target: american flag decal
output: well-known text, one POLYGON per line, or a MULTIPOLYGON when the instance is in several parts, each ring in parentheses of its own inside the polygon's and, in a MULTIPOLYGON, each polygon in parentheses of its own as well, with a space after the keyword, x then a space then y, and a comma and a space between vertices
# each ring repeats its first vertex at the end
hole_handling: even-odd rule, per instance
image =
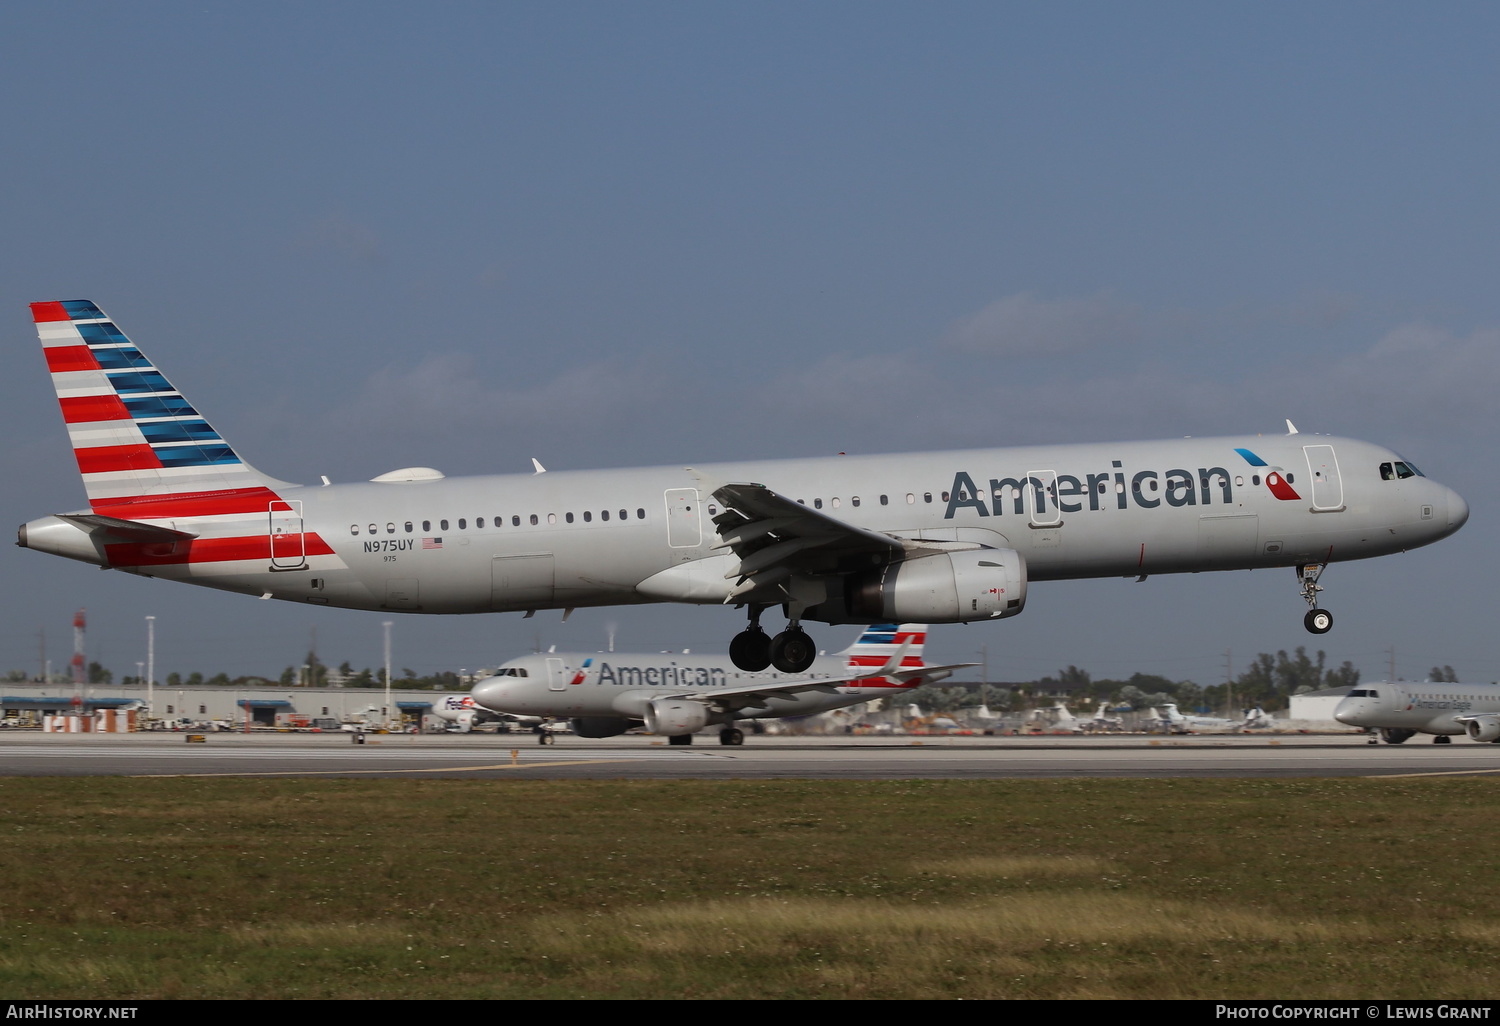
POLYGON ((426 550, 433 549, 441 549, 443 545, 441 537, 424 537, 422 540, 422 549, 426 550))

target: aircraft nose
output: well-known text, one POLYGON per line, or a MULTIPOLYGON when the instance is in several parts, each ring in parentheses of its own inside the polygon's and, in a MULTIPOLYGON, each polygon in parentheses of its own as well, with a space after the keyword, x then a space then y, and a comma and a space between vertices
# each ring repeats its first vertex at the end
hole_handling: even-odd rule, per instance
POLYGON ((476 704, 495 712, 507 712, 507 697, 512 690, 513 681, 498 677, 490 677, 476 683, 471 689, 470 696, 476 704))
POLYGON ((1468 504, 1457 492, 1450 489, 1448 493, 1447 507, 1448 511, 1448 524, 1450 531, 1456 531, 1464 525, 1469 517, 1470 510, 1468 504))

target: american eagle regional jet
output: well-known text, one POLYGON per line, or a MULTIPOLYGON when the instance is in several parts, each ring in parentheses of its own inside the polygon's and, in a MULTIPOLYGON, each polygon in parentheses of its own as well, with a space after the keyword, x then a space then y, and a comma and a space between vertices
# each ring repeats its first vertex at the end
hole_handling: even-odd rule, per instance
POLYGON ((1294 567, 1309 632, 1325 633, 1333 619, 1319 604, 1320 576, 1329 563, 1396 553, 1442 539, 1465 524, 1466 501, 1387 448, 1351 439, 1298 435, 1205 438, 562 472, 453 478, 427 467, 396 470, 364 483, 305 486, 274 480, 248 465, 97 306, 85 300, 32 303, 34 318, 89 500, 89 509, 36 519, 19 528, 18 545, 100 566, 269 598, 359 609, 421 613, 480 613, 660 602, 734 605, 748 611, 748 625, 730 643, 731 660, 742 670, 798 673, 811 666, 817 649, 801 624, 956 623, 1002 619, 1022 612, 1030 582, 1272 567, 1294 567), (759 621, 772 607, 782 607, 787 625, 772 638, 759 621))

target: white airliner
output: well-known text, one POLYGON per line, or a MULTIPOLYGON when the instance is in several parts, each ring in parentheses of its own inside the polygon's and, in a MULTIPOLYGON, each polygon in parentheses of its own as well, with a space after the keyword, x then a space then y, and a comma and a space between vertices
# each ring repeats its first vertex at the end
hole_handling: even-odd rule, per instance
POLYGON ((1175 703, 1164 703, 1161 707, 1160 719, 1166 729, 1173 733, 1188 733, 1200 731, 1238 731, 1248 729, 1263 728, 1269 725, 1269 719, 1261 708, 1249 709, 1243 718, 1237 719, 1182 714, 1175 703))
POLYGON ((1466 502, 1387 448, 1351 439, 1297 435, 1165 440, 548 473, 447 478, 429 467, 395 470, 368 482, 304 487, 275 480, 251 468, 96 306, 87 300, 31 304, 89 502, 89 509, 36 519, 19 528, 19 545, 96 565, 269 598, 361 609, 423 613, 478 613, 658 602, 730 604, 747 609, 750 624, 730 644, 731 659, 740 669, 796 673, 811 667, 816 648, 801 623, 975 622, 1020 614, 1032 581, 1294 566, 1310 632, 1326 633, 1333 618, 1317 604, 1326 564, 1395 553, 1434 542, 1458 530, 1469 516, 1466 502), (779 605, 789 622, 773 639, 759 626, 763 611, 779 605))
POLYGON ((524 726, 534 726, 541 722, 537 717, 510 716, 494 712, 476 704, 470 694, 447 694, 434 699, 429 709, 429 714, 450 724, 460 733, 467 733, 480 724, 502 721, 507 721, 524 726))
MULTIPOLYGON (((469 693, 475 704, 495 712, 569 719, 574 733, 590 739, 613 736, 640 725, 678 745, 691 744, 693 735, 705 726, 721 723, 720 744, 741 745, 744 733, 733 725, 736 720, 810 715, 884 698, 946 678, 960 665, 926 666, 922 660, 926 624, 876 625, 866 629, 851 647, 834 655, 816 658, 809 672, 793 676, 774 669, 747 671, 734 666, 728 658, 687 654, 549 653, 525 656, 503 664, 493 676, 477 682, 469 693)), ((551 734, 541 733, 541 744, 551 743, 551 734)))
POLYGON ((1433 682, 1380 682, 1355 687, 1335 708, 1334 718, 1347 725, 1378 729, 1382 739, 1388 744, 1401 744, 1418 732, 1436 735, 1433 743, 1450 743, 1452 735, 1467 734, 1472 740, 1500 744, 1500 685, 1433 682))

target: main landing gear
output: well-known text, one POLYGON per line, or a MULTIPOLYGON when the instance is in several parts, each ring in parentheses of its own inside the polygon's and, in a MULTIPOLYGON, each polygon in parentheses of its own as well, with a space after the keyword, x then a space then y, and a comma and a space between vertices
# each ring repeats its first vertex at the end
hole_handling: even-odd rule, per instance
POLYGON ((744 742, 744 734, 740 729, 732 727, 726 727, 720 731, 719 738, 721 745, 730 746, 742 746, 744 742))
POLYGON ((765 606, 750 606, 749 625, 731 641, 729 654, 732 662, 740 669, 753 672, 765 670, 769 666, 786 673, 800 673, 811 666, 816 656, 816 648, 810 636, 805 633, 796 619, 790 620, 786 629, 772 638, 766 634, 759 621, 765 606))
POLYGON ((1318 608, 1318 594, 1324 589, 1317 583, 1327 565, 1322 563, 1300 565, 1296 567, 1302 596, 1310 608, 1304 618, 1304 625, 1307 631, 1316 635, 1327 634, 1331 628, 1334 619, 1329 611, 1318 608))

